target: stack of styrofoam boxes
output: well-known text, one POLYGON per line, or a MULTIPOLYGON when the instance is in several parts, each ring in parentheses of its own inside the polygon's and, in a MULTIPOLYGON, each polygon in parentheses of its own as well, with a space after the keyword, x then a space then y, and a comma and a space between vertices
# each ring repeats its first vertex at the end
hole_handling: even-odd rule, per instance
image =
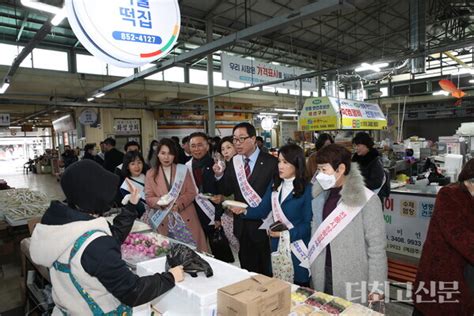
MULTIPOLYGON (((221 288, 248 278, 253 274, 247 271, 213 258, 201 255, 212 267, 214 274, 212 277, 207 278, 203 273, 199 273, 197 278, 192 278, 189 274, 185 274, 185 278, 183 282, 176 283, 174 288, 151 302, 151 305, 164 316, 191 315, 197 315, 206 316, 217 315, 217 290, 221 288)), ((166 257, 163 257, 143 262, 137 264, 137 275, 142 276, 151 275, 158 272, 165 272, 165 267, 166 257)), ((136 307, 133 312, 134 316, 139 315, 150 315, 150 309, 149 304, 136 307)))

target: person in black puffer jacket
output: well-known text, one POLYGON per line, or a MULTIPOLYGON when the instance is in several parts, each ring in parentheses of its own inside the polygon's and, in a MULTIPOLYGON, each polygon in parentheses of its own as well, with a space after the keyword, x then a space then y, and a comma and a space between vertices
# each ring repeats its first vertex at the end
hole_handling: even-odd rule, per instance
POLYGON ((352 161, 358 163, 360 170, 365 182, 366 187, 383 197, 379 194, 386 190, 381 190, 385 183, 390 180, 386 178, 386 177, 382 163, 378 151, 373 147, 374 143, 370 135, 364 132, 357 133, 352 142, 355 146, 356 153, 352 156, 352 161))

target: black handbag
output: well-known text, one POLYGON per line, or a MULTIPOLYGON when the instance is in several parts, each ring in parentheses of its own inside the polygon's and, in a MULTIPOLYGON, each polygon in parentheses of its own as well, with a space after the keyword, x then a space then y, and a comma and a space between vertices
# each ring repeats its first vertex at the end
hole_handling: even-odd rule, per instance
POLYGON ((274 232, 281 232, 287 230, 288 230, 287 226, 281 222, 279 221, 277 221, 270 225, 269 229, 274 232))
POLYGON ((224 231, 221 226, 217 229, 215 229, 209 241, 211 251, 215 258, 222 261, 230 263, 234 262, 234 257, 230 248, 228 240, 225 235, 224 231))

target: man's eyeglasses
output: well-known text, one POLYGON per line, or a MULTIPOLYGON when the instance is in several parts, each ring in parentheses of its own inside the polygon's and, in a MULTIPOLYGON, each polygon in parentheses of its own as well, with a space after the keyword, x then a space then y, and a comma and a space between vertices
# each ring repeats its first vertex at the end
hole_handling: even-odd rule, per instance
POLYGON ((249 138, 251 137, 249 136, 242 136, 240 137, 233 137, 232 141, 234 142, 232 143, 242 143, 249 138))

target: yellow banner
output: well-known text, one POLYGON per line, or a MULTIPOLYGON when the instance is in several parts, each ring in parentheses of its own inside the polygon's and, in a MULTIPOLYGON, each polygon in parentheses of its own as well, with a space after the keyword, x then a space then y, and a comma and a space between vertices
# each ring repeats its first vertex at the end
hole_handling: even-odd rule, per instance
POLYGON ((338 127, 337 120, 336 116, 320 116, 322 117, 306 118, 302 118, 300 121, 300 130, 305 131, 315 131, 326 130, 337 129, 338 127))
POLYGON ((342 119, 342 129, 347 129, 368 130, 378 130, 382 129, 387 126, 387 121, 385 120, 376 120, 360 118, 346 118, 346 117, 342 119))

